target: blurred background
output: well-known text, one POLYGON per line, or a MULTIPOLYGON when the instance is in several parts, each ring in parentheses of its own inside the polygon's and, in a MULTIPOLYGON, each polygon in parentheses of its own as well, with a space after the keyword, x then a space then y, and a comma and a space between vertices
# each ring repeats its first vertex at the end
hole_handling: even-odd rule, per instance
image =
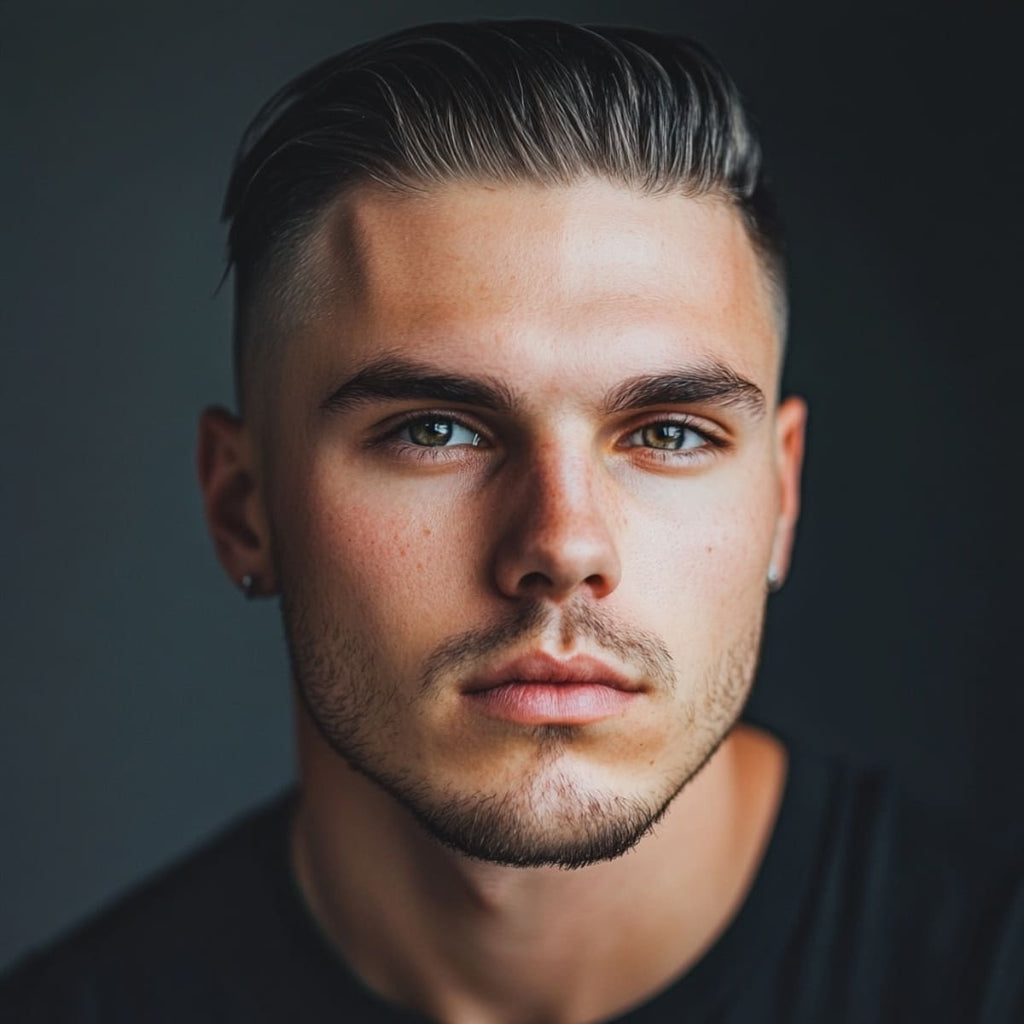
POLYGON ((286 665, 275 603, 246 604, 216 566, 202 521, 192 462, 197 412, 209 402, 230 402, 229 289, 216 296, 225 239, 217 218, 230 160, 243 127, 269 93, 312 62, 373 35, 424 20, 531 16, 638 25, 690 34, 711 46, 739 81, 761 134, 790 235, 793 313, 787 388, 808 396, 811 412, 804 512, 791 581, 771 602, 764 663, 748 716, 788 736, 892 769, 919 798, 964 813, 974 828, 1024 844, 1024 774, 1019 765, 1024 699, 1021 612, 1022 375, 1019 96, 1011 3, 963 4, 959 14, 933 4, 749 3, 733 0, 514 3, 464 2, 344 4, 319 0, 45 2, 0 4, 0 194, 3 204, 0 275, 0 527, 3 535, 0 714, 0 968, 187 849, 242 810, 287 785, 293 774, 286 665))

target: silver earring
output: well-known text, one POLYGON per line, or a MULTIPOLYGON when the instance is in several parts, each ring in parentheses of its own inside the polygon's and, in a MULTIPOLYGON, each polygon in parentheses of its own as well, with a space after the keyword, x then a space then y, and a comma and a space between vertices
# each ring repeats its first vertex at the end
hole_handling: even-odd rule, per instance
POLYGON ((770 593, 776 592, 781 588, 782 582, 778 571, 774 564, 769 566, 767 573, 767 588, 770 593))
POLYGON ((256 596, 256 580, 254 576, 250 574, 245 574, 241 579, 241 585, 247 599, 250 600, 256 596))

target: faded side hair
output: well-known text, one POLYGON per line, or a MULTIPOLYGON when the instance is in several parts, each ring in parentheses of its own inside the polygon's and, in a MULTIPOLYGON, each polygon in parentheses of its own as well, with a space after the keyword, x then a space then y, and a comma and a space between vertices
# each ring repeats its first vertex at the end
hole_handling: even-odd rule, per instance
POLYGON ((292 80, 267 101, 247 129, 237 152, 222 217, 229 224, 228 267, 235 275, 234 362, 240 404, 259 374, 262 357, 304 300, 303 248, 327 207, 346 191, 366 182, 412 194, 455 182, 570 184, 587 177, 600 177, 645 193, 720 197, 740 210, 772 289, 782 335, 785 329, 785 277, 780 225, 763 174, 760 147, 749 125, 736 87, 712 55, 693 40, 636 29, 524 20, 433 24, 404 30, 357 46, 329 58, 292 80))

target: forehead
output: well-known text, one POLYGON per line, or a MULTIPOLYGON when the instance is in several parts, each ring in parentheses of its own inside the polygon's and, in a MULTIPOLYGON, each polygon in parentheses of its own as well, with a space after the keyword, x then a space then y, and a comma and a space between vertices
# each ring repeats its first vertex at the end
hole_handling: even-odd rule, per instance
POLYGON ((740 215, 721 199, 673 194, 652 196, 597 180, 564 187, 459 184, 412 197, 364 187, 340 201, 326 219, 318 262, 331 283, 330 322, 350 357, 371 357, 383 349, 429 344, 434 351, 458 360, 489 354, 495 371, 515 373, 524 358, 562 360, 625 356, 663 364, 704 357, 718 358, 772 386, 777 343, 770 291, 740 215))

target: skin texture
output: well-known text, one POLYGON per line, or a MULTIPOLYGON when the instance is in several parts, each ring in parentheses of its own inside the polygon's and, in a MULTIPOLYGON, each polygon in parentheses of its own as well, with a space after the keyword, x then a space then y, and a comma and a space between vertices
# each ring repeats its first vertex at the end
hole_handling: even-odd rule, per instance
POLYGON ((417 198, 364 189, 338 203, 310 244, 330 297, 278 357, 276 392, 260 423, 244 423, 213 409, 202 420, 199 461, 208 517, 220 559, 233 580, 251 574, 263 593, 281 592, 295 679, 302 795, 294 837, 295 867, 313 913, 355 969, 385 996, 447 1020, 579 1020, 601 1018, 641 1000, 693 962, 735 913, 767 842, 785 771, 785 754, 775 740, 733 725, 750 690, 760 641, 769 565, 784 578, 797 514, 805 409, 797 398, 777 404, 779 350, 769 289, 738 214, 718 199, 641 195, 601 181, 564 188, 457 185, 417 198), (465 690, 511 657, 531 652, 598 657, 637 690, 619 713, 588 724, 512 722, 482 714, 465 690), (383 359, 414 362, 422 371, 483 381, 503 395, 503 407, 423 396, 329 401, 340 387, 383 359), (609 410, 609 395, 640 376, 704 374, 710 366, 745 382, 744 401, 686 400, 609 410), (451 434, 447 447, 431 447, 440 430, 451 434))

